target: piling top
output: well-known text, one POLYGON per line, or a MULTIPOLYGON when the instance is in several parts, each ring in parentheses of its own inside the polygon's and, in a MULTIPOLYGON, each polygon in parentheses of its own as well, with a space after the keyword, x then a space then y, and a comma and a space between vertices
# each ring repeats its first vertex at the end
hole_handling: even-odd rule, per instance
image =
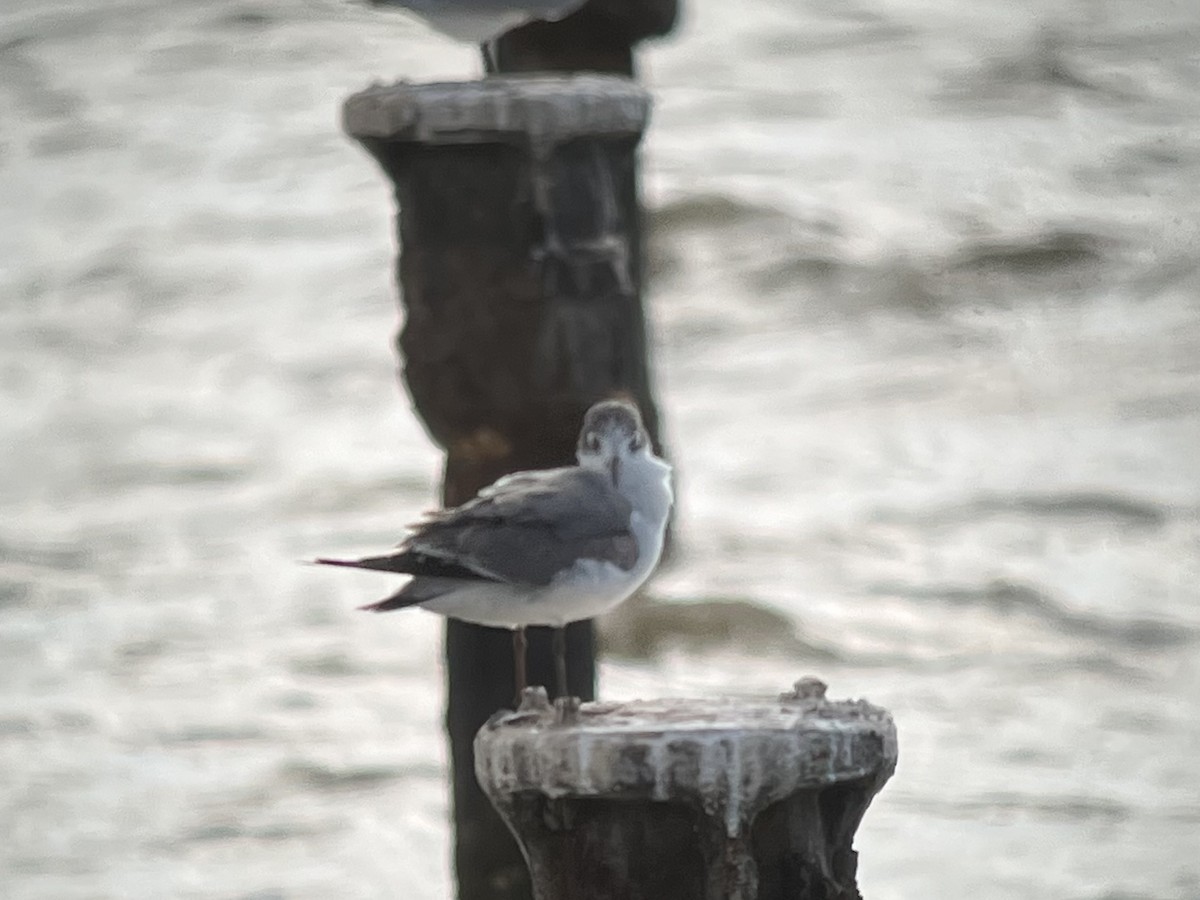
POLYGON ((650 105, 648 93, 625 77, 589 74, 568 76, 524 75, 492 76, 478 81, 416 84, 401 81, 391 85, 376 84, 347 98, 343 107, 343 128, 355 139, 433 144, 482 142, 518 138, 537 144, 557 144, 572 138, 584 136, 639 136, 646 126, 650 105))
POLYGON ((738 833, 761 809, 796 792, 843 782, 867 780, 874 794, 893 772, 898 758, 895 724, 887 711, 863 701, 827 701, 822 682, 804 678, 793 691, 776 698, 670 699, 621 703, 591 703, 571 708, 550 705, 541 689, 531 689, 518 712, 499 715, 481 729, 475 740, 476 775, 484 789, 498 806, 518 792, 535 792, 551 798, 639 799, 693 803, 723 820, 730 835, 738 833))

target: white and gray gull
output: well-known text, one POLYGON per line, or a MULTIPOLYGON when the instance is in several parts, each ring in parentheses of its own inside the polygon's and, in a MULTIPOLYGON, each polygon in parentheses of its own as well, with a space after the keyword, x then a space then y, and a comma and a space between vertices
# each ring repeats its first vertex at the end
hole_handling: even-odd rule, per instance
POLYGON ((655 455, 637 409, 624 401, 608 400, 593 405, 585 415, 577 447, 578 466, 515 473, 501 478, 461 506, 428 514, 391 553, 354 560, 318 559, 317 563, 396 573, 413 576, 396 594, 362 608, 379 612, 413 606, 475 624, 513 629, 517 693, 525 688, 525 628, 530 625, 553 626, 558 694, 566 694, 565 625, 609 611, 624 601, 646 580, 659 561, 672 499, 669 465, 655 455))
POLYGON ((458 40, 474 43, 487 43, 510 29, 534 20, 556 21, 568 15, 584 4, 584 0, 369 0, 375 6, 403 8, 421 18, 436 30, 458 40))

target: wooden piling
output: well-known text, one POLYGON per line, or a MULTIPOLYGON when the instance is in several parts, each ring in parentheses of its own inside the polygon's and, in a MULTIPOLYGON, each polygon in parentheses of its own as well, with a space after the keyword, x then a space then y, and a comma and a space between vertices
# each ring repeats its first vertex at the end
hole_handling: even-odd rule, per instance
MULTIPOLYGON (((637 401, 656 447, 661 444, 647 361, 641 293, 643 257, 634 155, 648 116, 648 96, 624 77, 496 77, 474 83, 374 86, 346 100, 344 128, 374 156, 395 186, 399 242, 398 277, 405 316, 398 342, 407 389, 431 436, 447 451, 442 501, 456 506, 505 473, 572 464, 579 425, 590 403, 619 394, 637 401)), ((460 900, 524 900, 531 891, 520 851, 475 782, 472 741, 480 725, 497 710, 511 705, 514 692, 511 641, 509 633, 450 620, 446 640, 448 687, 447 726, 451 742, 456 836, 455 864, 460 900)), ((585 699, 595 696, 594 636, 590 621, 568 628, 570 692, 585 699)), ((536 684, 554 684, 550 636, 545 628, 529 630, 529 679, 536 684)))
POLYGON ((544 693, 531 688, 517 713, 495 717, 476 737, 476 769, 481 785, 515 833, 529 864, 535 900, 859 900, 853 837, 870 801, 891 775, 897 762, 896 732, 890 714, 863 701, 827 702, 824 683, 805 678, 790 692, 772 700, 670 700, 617 704, 551 705, 544 693))

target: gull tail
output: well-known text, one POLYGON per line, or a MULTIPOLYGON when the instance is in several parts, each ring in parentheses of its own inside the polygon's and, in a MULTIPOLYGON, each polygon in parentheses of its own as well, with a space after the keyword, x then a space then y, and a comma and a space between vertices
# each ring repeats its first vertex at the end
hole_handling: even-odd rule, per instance
POLYGON ((413 606, 423 602, 422 598, 406 595, 407 585, 403 589, 392 595, 377 602, 357 607, 360 611, 383 612, 413 606))
POLYGON ((479 581, 479 576, 455 564, 409 551, 403 551, 383 556, 367 557, 354 560, 326 558, 315 559, 312 563, 331 566, 388 572, 413 576, 405 585, 393 594, 381 600, 357 608, 365 611, 384 612, 418 605, 461 588, 466 584, 479 581))
MULTIPOLYGON (((327 558, 316 558, 313 563, 323 565, 406 574, 403 554, 390 554, 385 556, 367 557, 354 560, 327 558)), ((359 610, 381 612, 417 605, 427 598, 422 591, 414 590, 415 578, 394 594, 374 603, 358 607, 359 610)))
POLYGON ((455 577, 432 577, 418 576, 413 578, 399 590, 387 598, 358 608, 365 611, 382 612, 419 605, 460 589, 472 583, 455 577))

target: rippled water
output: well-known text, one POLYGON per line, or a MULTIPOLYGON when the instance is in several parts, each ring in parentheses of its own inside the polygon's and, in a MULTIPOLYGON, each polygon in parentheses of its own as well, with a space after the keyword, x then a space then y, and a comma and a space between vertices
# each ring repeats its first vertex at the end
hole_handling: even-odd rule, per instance
MULTIPOLYGON (((1200 898, 1200 314, 1200 10, 1174 2, 694 2, 674 40, 647 50, 642 71, 658 102, 644 157, 652 239, 652 317, 660 395, 681 477, 680 552, 652 589, 658 600, 706 603, 683 621, 706 621, 704 641, 641 638, 651 657, 607 657, 600 690, 609 697, 780 689, 805 672, 893 709, 901 730, 901 766, 859 831, 862 888, 869 898, 1200 898), (749 601, 787 618, 795 637, 771 631, 726 601, 749 601)), ((0 895, 13 898, 434 898, 450 896, 439 621, 416 612, 382 620, 353 613, 379 581, 295 566, 313 553, 377 547, 435 495, 439 461, 395 385, 390 193, 370 162, 337 131, 340 99, 375 78, 474 77, 476 57, 399 18, 325 1, 24 2, 0 10, 0 447, 0 822, 0 895)))

